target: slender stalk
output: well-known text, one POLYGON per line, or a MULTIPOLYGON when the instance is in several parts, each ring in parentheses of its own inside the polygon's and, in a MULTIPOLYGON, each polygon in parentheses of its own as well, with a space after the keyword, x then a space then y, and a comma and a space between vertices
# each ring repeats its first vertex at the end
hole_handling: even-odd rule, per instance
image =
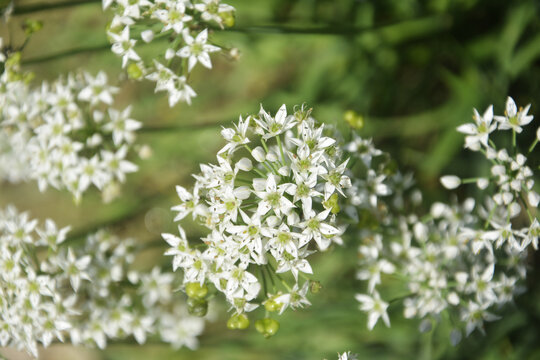
MULTIPOLYGON (((373 26, 317 26, 299 27, 284 25, 250 26, 226 28, 222 31, 245 33, 278 34, 313 35, 348 36, 357 36, 367 32, 382 29, 395 27, 403 25, 411 26, 416 25, 422 25, 427 28, 428 26, 431 31, 447 28, 451 26, 451 18, 447 16, 429 16, 410 20, 385 23, 373 26)), ((216 30, 222 30, 217 27, 216 30)))
POLYGON ((212 128, 222 126, 230 123, 230 121, 222 122, 208 122, 189 124, 180 125, 160 126, 145 126, 138 130, 139 133, 147 133, 149 134, 167 132, 165 133, 171 132, 194 131, 203 130, 208 128, 212 128))
POLYGON ((282 143, 280 139, 280 135, 278 135, 277 138, 277 143, 279 147, 281 158, 284 167, 286 164, 283 148, 282 143))
POLYGON ((534 141, 529 148, 528 152, 531 153, 533 151, 537 144, 539 140, 537 139, 539 138, 535 139, 534 141))
POLYGON ((51 10, 76 6, 93 3, 101 3, 102 0, 67 0, 51 3, 34 4, 22 6, 15 6, 13 13, 15 15, 23 15, 43 11, 51 10))
MULTIPOLYGON (((397 43, 422 36, 431 36, 438 31, 448 29, 451 25, 451 18, 447 16, 433 16, 416 19, 367 27, 339 27, 331 26, 319 27, 321 26, 303 28, 277 25, 236 27, 224 29, 216 29, 221 31, 252 34, 259 33, 263 34, 302 35, 356 36, 369 32, 380 31, 382 36, 390 43, 397 43), (390 33, 394 33, 400 26, 406 29, 400 37, 391 36, 390 33)), ((108 43, 72 49, 23 61, 23 64, 31 64, 55 60, 60 58, 99 51, 109 50, 112 44, 108 43)), ((43 9, 48 8, 44 5, 36 5, 32 7, 43 9)), ((49 8, 60 7, 60 5, 50 4, 49 8)), ((83 3, 83 0, 74 2, 76 4, 83 3)), ((86 2, 93 2, 97 0, 84 0, 86 2)), ((67 4, 67 2, 57 3, 60 4, 67 4)))
POLYGON ((43 56, 23 60, 23 65, 27 65, 45 62, 51 61, 67 57, 83 54, 102 51, 110 49, 112 45, 109 42, 101 44, 88 46, 70 49, 43 56))

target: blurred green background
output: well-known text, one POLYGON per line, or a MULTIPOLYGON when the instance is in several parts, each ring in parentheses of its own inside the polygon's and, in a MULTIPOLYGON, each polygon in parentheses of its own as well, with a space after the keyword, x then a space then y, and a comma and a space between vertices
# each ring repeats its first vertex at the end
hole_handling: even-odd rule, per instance
MULTIPOLYGON (((133 116, 148 128, 140 133, 137 143, 150 145, 154 153, 150 159, 137 161, 141 171, 129 177, 122 196, 111 204, 103 204, 98 193, 89 193, 77 208, 69 195, 52 189, 40 194, 35 183, 23 185, 0 184, 0 205, 11 203, 41 219, 51 218, 61 225, 71 224, 77 235, 106 224, 122 235, 135 237, 140 241, 159 241, 159 234, 176 230, 169 208, 176 203, 175 183, 189 187, 200 162, 212 162, 223 143, 219 134, 220 126, 229 124, 243 114, 257 112, 260 104, 273 113, 283 103, 291 106, 304 103, 314 108, 313 117, 348 131, 342 115, 350 109, 363 116, 366 124, 359 134, 373 137, 377 146, 393 155, 401 169, 414 172, 428 204, 434 200, 449 200, 449 193, 442 190, 437 178, 446 172, 469 177, 479 171, 478 159, 462 150, 463 138, 454 128, 471 119, 473 106, 482 111, 493 102, 496 113, 502 113, 507 94, 523 106, 531 102, 533 115, 540 106, 540 1, 470 0, 228 0, 237 10, 235 28, 213 34, 212 40, 225 47, 237 47, 242 55, 235 61, 224 55, 213 56, 214 70, 199 68, 192 74, 192 86, 199 95, 190 106, 182 104, 170 110, 164 93, 154 94, 151 82, 135 83, 121 80, 120 106, 133 105, 133 116)), ((352 296, 364 288, 355 278, 356 251, 346 248, 336 248, 313 259, 313 269, 324 287, 319 295, 311 297, 314 306, 282 316, 280 333, 267 341, 252 329, 244 333, 226 330, 226 315, 223 310, 216 321, 208 325, 198 351, 172 350, 167 345, 153 344, 142 347, 126 344, 111 344, 106 351, 69 350, 56 346, 42 354, 44 359, 76 359, 83 358, 119 360, 128 359, 335 359, 338 352, 350 350, 360 355, 360 359, 540 359, 540 296, 538 255, 530 254, 529 292, 518 299, 515 307, 504 310, 504 320, 487 325, 487 337, 476 332, 454 349, 449 343, 449 327, 441 326, 426 334, 419 334, 417 321, 404 321, 400 304, 390 306, 391 330, 380 324, 370 333, 366 328, 366 319, 352 296)), ((55 1, 18 1, 15 9, 26 9, 12 19, 9 32, 15 42, 21 39, 20 23, 25 19, 42 20, 45 28, 33 36, 22 56, 25 69, 35 71, 37 79, 51 79, 80 67, 94 72, 104 69, 114 80, 120 71, 120 60, 110 52, 104 30, 109 16, 102 13, 100 1, 36 12, 32 6, 55 1)), ((161 246, 140 253, 136 266, 149 269, 156 263, 168 264, 161 246)), ((535 137, 535 125, 518 138, 526 145, 535 137)), ((159 45, 146 46, 144 53, 151 54, 159 45)), ((539 165, 538 152, 530 160, 535 168, 539 165)))

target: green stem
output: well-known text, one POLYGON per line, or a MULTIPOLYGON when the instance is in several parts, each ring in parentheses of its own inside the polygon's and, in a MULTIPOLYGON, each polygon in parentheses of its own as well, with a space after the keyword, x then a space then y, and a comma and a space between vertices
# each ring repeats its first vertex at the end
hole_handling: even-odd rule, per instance
POLYGON ((534 218, 529 209, 528 203, 525 199, 522 193, 523 192, 519 192, 519 197, 522 202, 531 223, 534 221, 534 218))
POLYGON ((539 140, 537 137, 530 147, 528 151, 530 153, 532 152, 539 141, 539 140))
POLYGON ((425 336, 423 340, 422 353, 421 359, 424 360, 432 360, 433 345, 432 341, 432 337, 433 331, 429 331, 425 336))
POLYGON ((263 139, 261 139, 261 141, 262 145, 266 152, 267 153, 269 153, 269 149, 268 148, 265 140, 263 139))
POLYGON ((42 11, 51 10, 76 6, 94 3, 101 3, 103 0, 67 0, 51 3, 34 4, 23 6, 15 6, 14 8, 13 15, 21 15, 33 13, 42 11))
MULTIPOLYGON (((452 22, 451 16, 445 15, 435 15, 410 20, 393 22, 371 26, 317 26, 299 27, 287 25, 250 26, 226 28, 222 31, 243 33, 280 34, 312 35, 347 36, 358 36, 367 32, 372 32, 377 30, 381 30, 383 36, 387 37, 390 42, 398 42, 401 40, 406 40, 407 36, 412 37, 416 35, 421 35, 432 34, 439 30, 449 28, 452 22), (404 31, 396 37, 396 35, 389 35, 400 28, 404 31), (384 33, 388 30, 388 34, 384 33)), ((216 27, 215 30, 223 30, 216 27)))
POLYGON ((266 297, 268 293, 266 277, 264 271, 263 272, 263 267, 259 266, 258 268, 259 268, 260 273, 263 284, 264 293, 264 297, 266 297))
POLYGON ((280 139, 280 135, 278 135, 277 138, 277 143, 279 147, 280 151, 280 153, 283 165, 284 167, 286 164, 282 143, 280 139))
POLYGON ((67 57, 94 52, 107 50, 111 48, 111 44, 109 42, 101 44, 84 47, 75 48, 62 51, 48 55, 33 58, 22 61, 23 65, 27 65, 34 64, 51 61, 67 57))
POLYGON ((495 212, 497 207, 495 205, 491 210, 484 224, 484 230, 488 230, 487 229, 489 226, 491 220, 495 212))
POLYGON ((159 126, 145 126, 138 130, 136 130, 140 133, 147 133, 149 134, 166 132, 165 133, 173 132, 192 131, 196 131, 203 130, 209 128, 219 127, 230 123, 230 121, 222 122, 214 122, 198 123, 196 122, 192 124, 177 125, 159 126))
MULTIPOLYGON (((379 30, 382 37, 386 39, 389 43, 399 43, 405 41, 409 38, 415 38, 426 35, 431 36, 439 30, 443 30, 451 27, 451 18, 447 16, 432 16, 411 20, 379 25, 371 27, 337 27, 333 26, 323 27, 319 27, 299 28, 287 26, 257 26, 237 27, 224 29, 224 31, 247 33, 278 34, 317 35, 352 36, 357 36, 369 32, 379 30), (404 30, 399 33, 399 29, 404 30), (396 34, 400 34, 396 38, 396 34)), ((55 60, 59 58, 98 51, 104 51, 110 49, 111 43, 96 45, 85 48, 77 48, 64 51, 58 53, 35 58, 24 61, 23 64, 31 64, 55 60)), ((74 2, 72 0, 60 3, 40 6, 36 5, 31 8, 42 10, 58 7, 63 3, 65 7, 74 2)), ((72 5, 76 5, 86 2, 90 3, 98 0, 85 0, 83 1, 77 1, 72 5)), ((26 9, 19 7, 19 14, 22 11, 28 11, 30 7, 26 9)), ((222 30, 218 28, 214 30, 222 30)))

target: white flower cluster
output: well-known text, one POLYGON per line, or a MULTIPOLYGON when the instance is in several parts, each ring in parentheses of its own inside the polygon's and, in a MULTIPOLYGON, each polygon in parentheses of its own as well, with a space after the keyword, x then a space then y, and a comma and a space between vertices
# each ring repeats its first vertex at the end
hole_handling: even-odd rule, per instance
POLYGON ((0 178, 14 182, 29 180, 37 180, 39 188, 43 192, 49 185, 58 189, 66 189, 72 193, 76 201, 80 201, 82 194, 92 185, 102 191, 105 197, 113 197, 118 191, 118 184, 125 181, 126 174, 137 171, 137 166, 126 159, 135 138, 135 131, 141 127, 141 123, 130 118, 130 106, 122 111, 112 108, 114 96, 118 89, 108 84, 106 73, 100 72, 95 76, 85 73, 70 74, 51 83, 44 82, 38 87, 31 87, 27 74, 21 73, 18 65, 20 54, 16 53, 6 61, 4 71, 0 76, 0 178))
POLYGON ((141 80, 145 78, 156 83, 155 91, 164 91, 168 92, 169 106, 174 106, 177 102, 182 101, 189 104, 196 93, 187 83, 190 72, 198 62, 208 69, 212 68, 210 53, 220 52, 221 48, 210 43, 208 39, 209 29, 216 25, 221 27, 234 25, 234 8, 217 0, 103 0, 103 9, 111 8, 115 14, 109 26, 108 34, 112 44, 112 51, 122 59, 122 67, 127 69, 128 74, 131 78, 141 80), (170 39, 169 43, 164 50, 149 60, 145 60, 135 49, 137 42, 149 43, 158 39, 170 39))
MULTIPOLYGON (((475 182, 481 190, 488 189, 490 194, 481 200, 484 206, 476 206, 474 199, 467 199, 460 207, 439 203, 433 204, 429 215, 420 218, 409 209, 399 211, 399 205, 404 204, 400 191, 395 191, 387 202, 378 204, 378 208, 389 209, 392 202, 395 209, 391 210, 380 228, 373 230, 366 226, 361 232, 363 243, 359 248, 360 260, 358 278, 367 281, 367 294, 358 294, 357 299, 361 304, 361 309, 368 313, 368 326, 371 330, 380 317, 389 326, 387 310, 389 303, 381 299, 377 288, 388 275, 405 281, 409 293, 402 297, 405 317, 423 319, 420 329, 427 330, 445 314, 449 316, 455 326, 450 338, 453 344, 461 341, 463 330, 467 336, 476 329, 482 332, 484 322, 499 319, 493 312, 504 305, 512 302, 515 295, 523 292, 522 284, 526 275, 525 256, 530 245, 537 250, 540 231, 538 220, 530 212, 538 205, 538 194, 533 190, 534 180, 534 171, 525 165, 527 158, 519 153, 514 134, 521 132, 521 127, 531 121, 532 117, 527 114, 528 108, 517 111, 513 100, 508 98, 506 116, 494 117, 491 106, 482 117, 475 111, 475 124, 462 125, 457 129, 467 134, 465 146, 475 151, 481 151, 492 164, 491 177, 462 180, 454 176, 443 177, 441 181, 447 188, 455 188, 461 183, 475 182), (512 129, 514 133, 513 151, 498 150, 488 135, 497 129, 502 130, 512 129), (527 216, 518 218, 525 211, 527 216), (526 222, 527 226, 515 227, 526 222)), ((366 207, 354 202, 354 197, 350 197, 352 203, 359 211, 366 207)), ((413 192, 412 203, 422 198, 413 192)), ((528 150, 533 150, 538 138, 528 150)))
POLYGON ((156 268, 149 273, 128 271, 129 264, 134 260, 134 243, 130 240, 121 241, 104 230, 89 236, 84 246, 76 248, 63 246, 69 228, 58 229, 54 222, 48 219, 41 228, 36 220, 30 220, 27 213, 20 213, 12 206, 0 211, 0 346, 10 346, 25 350, 37 358, 38 344, 48 347, 52 342, 68 340, 74 344, 96 345, 101 348, 105 347, 108 339, 118 339, 133 336, 138 343, 144 343, 149 335, 156 334, 163 341, 178 347, 185 346, 193 348, 197 345, 196 337, 203 331, 204 323, 201 318, 189 316, 177 295, 173 295, 174 277, 172 273, 164 273, 156 268))
MULTIPOLYGON (((509 97, 506 104, 505 116, 493 116, 493 106, 490 106, 482 116, 474 109, 474 123, 465 124, 458 127, 458 131, 467 134, 465 141, 465 147, 481 153, 492 163, 490 176, 475 179, 478 188, 482 190, 486 189, 491 184, 495 186, 493 199, 498 207, 506 207, 509 212, 509 217, 513 218, 520 214, 523 205, 527 208, 527 201, 532 208, 536 208, 540 201, 540 196, 533 188, 534 184, 533 171, 530 167, 526 165, 527 156, 519 152, 516 142, 516 135, 522 132, 522 127, 530 123, 533 119, 533 115, 528 115, 529 105, 518 110, 514 100, 509 97), (513 148, 510 152, 506 149, 498 149, 495 144, 489 137, 492 132, 505 130, 512 130, 512 140, 513 148)), ((446 176, 441 179, 444 186, 451 189, 460 185, 461 179, 455 176, 446 176)), ((530 243, 530 239, 524 239, 522 249, 530 243)), ((537 141, 529 149, 529 154, 535 148, 537 141)))
POLYGON ((341 354, 338 354, 338 360, 356 360, 358 359, 358 355, 353 353, 349 351, 341 354))
MULTIPOLYGON (((190 245, 183 229, 179 226, 180 236, 162 234, 171 247, 166 254, 173 256, 173 269, 182 268, 187 292, 202 298, 208 291, 205 284, 209 283, 225 296, 235 312, 228 324, 230 328, 246 328, 249 323, 244 313, 252 311, 263 302, 266 310, 283 312, 286 308, 297 308, 309 303, 306 296, 309 287, 318 288, 317 283, 302 279, 313 272, 307 257, 318 250, 325 251, 332 242, 341 243, 341 231, 335 225, 335 215, 339 210, 337 203, 338 197, 351 182, 344 174, 347 160, 341 162, 341 152, 335 140, 324 135, 324 126, 317 123, 303 107, 292 115, 288 115, 284 104, 273 117, 261 108, 260 114, 241 118, 234 128, 223 128, 222 135, 228 143, 217 153, 218 164, 201 165, 201 173, 197 176, 192 192, 177 186, 181 204, 172 208, 179 213, 175 220, 183 220, 187 215, 210 231, 197 245, 190 245)), ((265 318, 256 323, 257 330, 267 336, 272 335, 276 324, 274 319, 265 318)))

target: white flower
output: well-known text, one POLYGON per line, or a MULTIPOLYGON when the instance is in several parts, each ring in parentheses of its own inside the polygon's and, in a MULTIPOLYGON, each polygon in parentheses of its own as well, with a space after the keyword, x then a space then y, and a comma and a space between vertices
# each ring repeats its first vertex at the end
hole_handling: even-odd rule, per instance
POLYGON ((111 32, 108 33, 113 41, 112 50, 114 53, 122 57, 122 67, 125 68, 130 60, 137 61, 141 60, 140 56, 135 52, 134 47, 137 41, 130 38, 130 30, 129 26, 126 26, 119 35, 111 32))
POLYGON ((522 133, 522 126, 529 124, 533 120, 534 116, 530 115, 527 115, 528 111, 530 108, 530 104, 523 109, 518 110, 514 100, 509 96, 506 103, 505 116, 497 116, 493 117, 499 122, 499 129, 502 130, 512 129, 514 131, 518 133, 522 133))
POLYGON ((489 106, 482 117, 475 108, 473 118, 475 122, 462 125, 457 128, 458 131, 467 135, 465 139, 465 147, 469 148, 474 151, 480 150, 480 144, 487 148, 488 144, 489 134, 497 128, 497 124, 492 122, 493 120, 493 106, 489 106))
POLYGON ((332 241, 339 243, 343 230, 334 226, 338 195, 325 197, 324 190, 327 183, 336 179, 338 187, 344 176, 346 162, 342 162, 336 141, 326 139, 320 126, 312 118, 303 120, 304 124, 295 128, 297 118, 302 118, 297 112, 289 117, 283 105, 274 119, 262 108, 259 114, 263 120, 254 116, 241 117, 235 127, 222 129, 222 134, 227 143, 217 154, 218 164, 202 164, 192 192, 178 185, 177 190, 182 203, 172 209, 179 212, 175 220, 182 220, 191 212, 196 223, 208 229, 206 236, 201 237, 202 243, 190 247, 181 227, 179 237, 163 233, 164 238, 171 247, 166 254, 173 256, 173 270, 180 268, 184 271, 184 284, 195 283, 201 284, 212 283, 225 297, 237 314, 253 311, 261 304, 268 304, 273 294, 280 294, 284 306, 273 311, 309 304, 305 296, 309 285, 299 283, 299 273, 314 274, 307 257, 314 252, 326 249, 332 241), (284 273, 293 275, 284 283, 289 291, 284 294, 271 279, 280 277, 284 273), (309 247, 308 243, 318 243, 317 247, 309 247), (322 175, 333 174, 327 179, 322 175), (335 163, 342 163, 337 169, 335 163))
POLYGON ((187 32, 183 32, 183 37, 187 45, 179 50, 176 54, 180 57, 188 59, 188 71, 190 72, 197 63, 198 62, 209 69, 213 67, 210 58, 209 53, 215 52, 220 50, 220 48, 213 45, 207 44, 208 38, 208 32, 206 28, 194 38, 187 32))
POLYGON ((87 73, 83 73, 86 79, 87 86, 85 87, 79 92, 78 97, 79 100, 90 102, 91 105, 96 105, 100 101, 108 105, 112 105, 113 101, 113 94, 118 93, 118 88, 108 85, 107 78, 106 74, 102 71, 94 77, 87 73))
POLYGON ((338 360, 358 360, 358 355, 356 354, 354 354, 349 351, 347 352, 342 353, 344 354, 338 354, 338 360))
POLYGON ((160 20, 165 26, 163 27, 161 31, 164 32, 171 29, 177 34, 180 34, 184 28, 184 25, 188 22, 192 20, 192 16, 185 14, 186 6, 184 1, 175 1, 169 3, 169 7, 164 9, 159 9, 154 12, 154 16, 160 20))
POLYGON ((254 192, 261 200, 258 204, 257 213, 262 216, 266 214, 272 209, 277 216, 283 214, 288 214, 289 210, 293 208, 294 206, 291 201, 284 196, 284 192, 288 188, 288 184, 283 184, 279 186, 276 185, 276 175, 270 174, 263 184, 254 181, 253 186, 255 190, 254 192))
POLYGON ((262 108, 262 104, 259 114, 260 118, 255 117, 254 120, 260 127, 267 132, 262 136, 265 140, 283 133, 293 127, 296 123, 293 116, 287 116, 286 107, 284 103, 273 118, 262 108))
POLYGON ((109 109, 109 113, 111 122, 106 125, 105 129, 113 132, 113 140, 116 146, 120 145, 124 141, 130 143, 134 141, 135 136, 134 131, 140 128, 143 125, 139 122, 130 118, 131 106, 129 106, 121 112, 114 109, 109 109))
POLYGON ((389 304, 380 299, 379 293, 375 291, 371 296, 360 294, 356 294, 355 299, 361 303, 360 309, 368 313, 368 329, 372 330, 379 318, 382 318, 386 326, 390 328, 390 321, 386 310, 389 304))
POLYGON ((469 336, 471 332, 477 329, 484 333, 483 324, 484 321, 493 321, 501 318, 486 311, 490 304, 486 303, 481 305, 472 301, 470 301, 467 307, 462 314, 462 321, 466 321, 466 335, 469 336))

